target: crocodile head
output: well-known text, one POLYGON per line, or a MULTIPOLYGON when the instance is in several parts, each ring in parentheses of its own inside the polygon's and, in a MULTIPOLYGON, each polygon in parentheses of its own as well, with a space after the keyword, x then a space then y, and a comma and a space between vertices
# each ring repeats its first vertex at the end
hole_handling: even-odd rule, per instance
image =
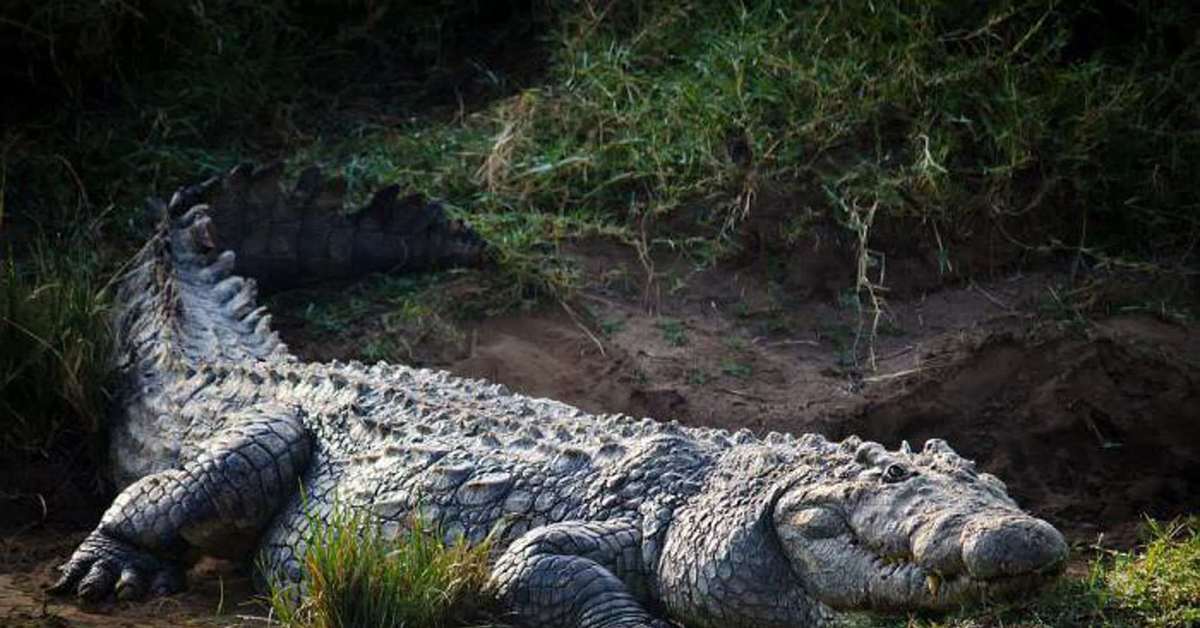
POLYGON ((1007 597, 1043 585, 1063 570, 1068 548, 1061 534, 1051 525, 1020 510, 997 477, 976 471, 972 462, 957 455, 943 440, 929 440, 920 453, 911 452, 906 444, 897 451, 888 451, 881 444, 851 438, 840 444, 820 482, 796 481, 778 495, 772 515, 774 528, 791 565, 809 594, 831 608, 843 610, 885 610, 944 609, 975 601, 1007 597))

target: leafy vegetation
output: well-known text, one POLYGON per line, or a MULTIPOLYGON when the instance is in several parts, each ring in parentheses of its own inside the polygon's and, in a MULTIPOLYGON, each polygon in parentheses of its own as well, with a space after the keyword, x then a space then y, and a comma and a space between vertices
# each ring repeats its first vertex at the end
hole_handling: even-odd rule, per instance
POLYGON ((676 319, 664 318, 657 321, 657 327, 662 333, 663 340, 670 346, 678 347, 685 346, 688 342, 687 329, 685 323, 676 319))
POLYGON ((738 361, 732 358, 725 358, 721 360, 720 367, 722 373, 740 379, 747 379, 753 374, 753 370, 752 366, 746 363, 738 361))
POLYGON ((565 15, 553 42, 550 81, 499 112, 504 166, 488 170, 488 188, 512 207, 587 207, 659 215, 700 203, 705 219, 725 225, 753 216, 771 186, 816 188, 812 193, 795 195, 795 221, 804 221, 806 208, 823 214, 878 204, 889 217, 927 220, 943 243, 990 219, 1011 230, 1016 216, 1037 221, 1046 231, 1039 236, 1022 230, 1030 247, 1057 246, 1059 239, 1078 234, 1083 214, 1095 214, 1083 245, 1170 243, 1196 225, 1197 193, 1187 181, 1188 165, 1200 149, 1200 135, 1186 122, 1197 108, 1186 77, 1196 77, 1200 59, 1179 25, 1195 23, 1193 11, 1142 3, 1101 8, 1054 2, 1006 2, 967 6, 954 2, 819 3, 778 1, 748 4, 719 2, 631 3, 565 15), (1117 19, 1139 33, 1121 42, 1088 39, 1114 36, 1117 19), (1070 218, 1065 232, 1056 224, 1064 209, 1070 218), (1169 223, 1183 229, 1172 234, 1156 231, 1169 223))
POLYGON ((1200 620, 1200 519, 1194 518, 1166 523, 1149 522, 1150 540, 1141 554, 1111 553, 1111 567, 1102 575, 1116 602, 1121 609, 1138 617, 1150 626, 1179 626, 1196 625, 1200 620))
POLYGON ((428 626, 432 628, 457 624, 486 610, 487 601, 481 592, 488 576, 488 542, 470 548, 461 541, 447 545, 439 531, 427 529, 415 518, 393 538, 377 527, 368 516, 341 505, 327 518, 311 516, 301 584, 272 582, 269 594, 273 616, 286 626, 297 628, 347 628, 359 626, 428 626))

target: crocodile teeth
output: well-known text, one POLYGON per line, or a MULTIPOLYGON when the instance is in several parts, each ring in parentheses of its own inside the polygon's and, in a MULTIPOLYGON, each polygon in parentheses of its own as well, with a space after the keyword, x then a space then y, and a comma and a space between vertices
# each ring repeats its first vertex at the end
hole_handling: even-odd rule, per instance
POLYGON ((926 588, 935 599, 938 595, 942 581, 938 575, 934 574, 930 574, 926 576, 926 588))

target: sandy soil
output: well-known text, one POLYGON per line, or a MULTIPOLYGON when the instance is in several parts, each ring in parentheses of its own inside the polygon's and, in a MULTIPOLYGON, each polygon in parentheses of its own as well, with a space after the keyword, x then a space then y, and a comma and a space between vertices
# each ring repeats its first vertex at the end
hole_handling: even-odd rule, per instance
MULTIPOLYGON (((1048 306, 1067 276, 1051 272, 1013 275, 888 301, 873 345, 861 334, 858 313, 833 297, 769 283, 756 265, 699 270, 685 258, 667 255, 644 265, 630 249, 595 241, 568 250, 584 268, 588 286, 572 305, 455 324, 456 333, 423 333, 405 340, 410 361, 501 382, 519 392, 563 400, 586 409, 753 431, 819 432, 837 438, 853 433, 893 446, 939 436, 1006 482, 1020 504, 1057 524, 1079 545, 1133 546, 1144 515, 1163 518, 1200 510, 1200 335, 1195 328, 1147 314, 1125 314, 1079 324, 1063 309, 1048 306), (869 369, 867 346, 872 346, 877 368, 869 369)), ((71 603, 46 602, 41 589, 87 528, 73 523, 62 530, 41 525, 4 537, 0 567, 0 622, 30 625, 220 625, 244 623, 267 612, 253 601, 247 576, 225 565, 203 564, 190 592, 158 603, 84 608, 71 603)), ((308 359, 354 359, 371 335, 383 333, 366 312, 361 335, 347 341, 302 325, 296 315, 278 311, 280 328, 296 352, 308 359)))
POLYGON ((0 539, 0 625, 33 628, 68 626, 137 627, 166 628, 177 626, 266 626, 267 608, 255 592, 247 569, 233 564, 205 559, 188 573, 188 590, 184 593, 145 602, 82 604, 73 599, 47 596, 42 590, 57 577, 54 567, 65 559, 86 535, 87 530, 50 524, 22 531, 6 531, 0 539))

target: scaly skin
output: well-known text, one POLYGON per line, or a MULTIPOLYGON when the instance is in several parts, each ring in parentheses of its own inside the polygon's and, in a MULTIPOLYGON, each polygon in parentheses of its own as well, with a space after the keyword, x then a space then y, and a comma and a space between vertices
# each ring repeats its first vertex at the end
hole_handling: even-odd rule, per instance
POLYGON ((476 543, 495 530, 491 592, 525 625, 594 628, 664 626, 667 617, 698 626, 816 626, 841 609, 939 609, 1031 589, 1061 570, 1068 549, 1052 526, 1019 510, 998 479, 976 470, 941 441, 930 440, 920 452, 893 450, 853 437, 834 444, 824 438, 689 428, 619 415, 592 416, 559 402, 514 394, 495 384, 395 365, 301 363, 279 342, 254 298, 254 283, 231 274, 237 269, 263 273, 275 283, 293 283, 310 274, 347 277, 368 270, 479 263, 485 248, 469 229, 446 220, 434 206, 394 203, 394 190, 376 198, 369 217, 318 216, 319 176, 309 172, 290 196, 278 192, 277 172, 240 170, 177 193, 157 234, 142 252, 121 291, 122 387, 113 434, 114 476, 126 488, 64 568, 56 591, 74 591, 88 599, 175 591, 185 555, 238 553, 256 547, 270 579, 299 580, 309 516, 326 517, 337 502, 369 512, 387 534, 397 534, 414 513, 452 537, 476 543), (339 247, 303 240, 320 223, 353 232, 339 247), (389 219, 387 211, 419 212, 418 219, 389 219), (273 242, 271 259, 262 258, 262 241, 273 242), (387 237, 405 245, 388 248, 387 237))

